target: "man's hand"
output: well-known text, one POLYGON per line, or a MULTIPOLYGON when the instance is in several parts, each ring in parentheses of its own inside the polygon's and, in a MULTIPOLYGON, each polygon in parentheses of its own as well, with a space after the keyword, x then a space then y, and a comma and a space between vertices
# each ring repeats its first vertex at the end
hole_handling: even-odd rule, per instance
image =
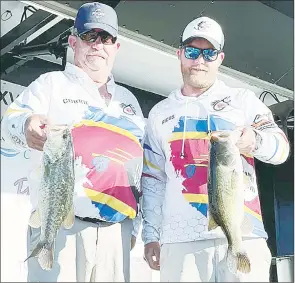
POLYGON ((147 244, 146 244, 144 248, 144 258, 147 262, 152 270, 160 270, 160 246, 158 242, 152 242, 147 244))
POLYGON ((256 143, 256 135, 254 131, 251 127, 246 127, 241 129, 241 136, 237 142, 236 144, 242 154, 249 154, 255 149, 256 143))
POLYGON ((131 249, 130 249, 131 251, 134 247, 136 243, 136 238, 133 234, 131 237, 131 249))
POLYGON ((33 115, 29 117, 28 117, 25 123, 24 128, 24 132, 28 146, 33 149, 35 149, 41 151, 43 150, 43 147, 46 140, 46 135, 44 129, 43 131, 44 126, 48 124, 48 121, 46 117, 41 115, 33 115))

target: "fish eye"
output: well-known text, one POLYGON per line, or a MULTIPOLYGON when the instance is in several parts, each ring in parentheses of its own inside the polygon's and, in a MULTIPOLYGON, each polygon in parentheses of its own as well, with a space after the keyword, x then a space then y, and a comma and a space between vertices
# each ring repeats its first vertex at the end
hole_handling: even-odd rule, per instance
POLYGON ((65 139, 67 138, 67 135, 65 134, 63 134, 62 138, 65 139))

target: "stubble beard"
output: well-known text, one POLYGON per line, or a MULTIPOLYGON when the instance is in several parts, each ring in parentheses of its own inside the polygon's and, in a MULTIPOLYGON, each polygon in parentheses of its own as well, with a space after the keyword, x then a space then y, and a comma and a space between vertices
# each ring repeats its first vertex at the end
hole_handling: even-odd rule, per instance
POLYGON ((212 81, 208 75, 207 73, 202 74, 192 74, 190 70, 186 70, 182 69, 182 71, 184 83, 194 88, 199 89, 203 89, 208 88, 212 85, 212 81))

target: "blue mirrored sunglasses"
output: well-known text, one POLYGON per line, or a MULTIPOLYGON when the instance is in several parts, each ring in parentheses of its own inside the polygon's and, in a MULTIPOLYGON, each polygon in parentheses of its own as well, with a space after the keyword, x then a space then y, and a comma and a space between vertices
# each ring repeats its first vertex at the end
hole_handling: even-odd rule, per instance
POLYGON ((210 48, 206 49, 202 49, 194 47, 189 46, 185 46, 184 49, 184 54, 187 59, 195 60, 202 54, 203 57, 205 61, 211 62, 216 60, 218 56, 218 54, 222 51, 210 48))

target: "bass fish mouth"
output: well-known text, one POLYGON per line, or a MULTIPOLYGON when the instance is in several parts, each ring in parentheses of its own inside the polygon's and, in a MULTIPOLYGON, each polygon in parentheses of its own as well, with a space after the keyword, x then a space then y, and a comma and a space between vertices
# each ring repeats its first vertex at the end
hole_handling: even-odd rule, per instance
POLYGON ((227 130, 225 131, 212 131, 209 135, 210 140, 216 141, 225 139, 229 138, 232 132, 227 130))
POLYGON ((238 130, 228 131, 230 130, 225 130, 223 131, 214 131, 209 134, 209 138, 210 142, 232 142, 233 144, 237 144, 236 143, 241 136, 242 135, 242 131, 238 130))
POLYGON ((53 133, 59 133, 60 131, 64 131, 70 128, 68 127, 70 126, 63 124, 59 124, 61 125, 47 125, 46 127, 46 131, 50 133, 50 132, 53 133))

